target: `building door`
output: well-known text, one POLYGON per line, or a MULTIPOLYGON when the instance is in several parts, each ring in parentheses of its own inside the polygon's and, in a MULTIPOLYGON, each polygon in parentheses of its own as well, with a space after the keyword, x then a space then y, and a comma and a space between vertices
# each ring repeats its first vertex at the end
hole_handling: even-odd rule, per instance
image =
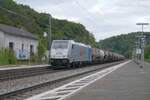
POLYGON ((22 53, 24 50, 24 44, 22 44, 22 53))
POLYGON ((10 50, 14 50, 14 43, 13 42, 9 42, 9 48, 10 50))
POLYGON ((31 56, 34 52, 33 53, 34 47, 33 45, 30 45, 30 54, 31 56))

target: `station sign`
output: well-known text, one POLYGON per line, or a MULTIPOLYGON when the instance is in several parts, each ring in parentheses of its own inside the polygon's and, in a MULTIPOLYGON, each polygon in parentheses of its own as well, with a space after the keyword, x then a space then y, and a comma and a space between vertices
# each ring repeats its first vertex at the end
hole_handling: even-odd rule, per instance
POLYGON ((136 49, 136 54, 141 54, 141 49, 139 48, 136 49))

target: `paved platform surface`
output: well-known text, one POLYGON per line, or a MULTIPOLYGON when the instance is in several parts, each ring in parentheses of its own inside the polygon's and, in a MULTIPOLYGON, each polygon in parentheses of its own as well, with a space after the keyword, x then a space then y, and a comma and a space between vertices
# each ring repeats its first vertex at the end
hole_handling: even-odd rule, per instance
POLYGON ((137 65, 133 62, 130 62, 130 63, 118 69, 111 73, 99 80, 91 84, 79 91, 66 98, 65 100, 150 100, 150 65, 149 63, 145 63, 145 67, 142 69, 137 65))

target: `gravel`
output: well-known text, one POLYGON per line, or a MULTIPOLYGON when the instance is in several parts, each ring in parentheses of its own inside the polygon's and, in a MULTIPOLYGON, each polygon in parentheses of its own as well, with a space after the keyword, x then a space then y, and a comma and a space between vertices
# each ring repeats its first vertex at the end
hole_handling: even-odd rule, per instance
MULTIPOLYGON (((18 90, 29 87, 43 83, 47 82, 52 81, 63 78, 63 77, 67 77, 78 74, 83 73, 88 71, 97 69, 101 67, 107 66, 112 64, 113 63, 109 63, 107 64, 97 65, 88 67, 73 69, 75 70, 68 70, 60 72, 59 72, 48 74, 39 75, 31 77, 28 77, 20 79, 11 80, 0 82, 0 94, 2 94, 13 91, 18 90)), ((17 100, 21 100, 22 97, 19 98, 21 99, 17 99, 17 100)), ((39 92, 37 91, 38 94, 39 92)), ((36 95, 36 92, 34 92, 35 93, 36 95)), ((116 61, 115 63, 117 63, 116 61)), ((40 89, 39 91, 41 91, 40 89)), ((13 100, 12 98, 11 100, 13 100)), ((54 86, 55 88, 55 85, 54 86)))

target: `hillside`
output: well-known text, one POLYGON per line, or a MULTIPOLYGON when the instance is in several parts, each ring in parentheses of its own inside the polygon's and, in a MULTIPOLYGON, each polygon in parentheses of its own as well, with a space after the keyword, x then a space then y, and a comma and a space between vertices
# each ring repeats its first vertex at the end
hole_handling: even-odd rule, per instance
MULTIPOLYGON (((46 48, 47 46, 47 38, 44 38, 43 36, 43 32, 48 32, 49 24, 49 17, 50 15, 46 13, 39 13, 34 10, 28 6, 15 3, 13 0, 0 0, 0 14, 1 14, 0 18, 0 22, 1 24, 5 24, 13 26, 20 28, 23 28, 32 33, 38 36, 42 41, 42 42, 46 48)), ((79 23, 76 23, 65 20, 61 20, 54 18, 52 18, 52 39, 73 39, 73 40, 81 42, 95 46, 95 39, 93 35, 87 31, 83 25, 79 23)))
MULTIPOLYGON (((138 32, 133 32, 135 33, 131 33, 123 35, 116 36, 102 40, 101 42, 100 40, 100 48, 102 48, 102 49, 111 51, 116 52, 122 54, 127 57, 131 57, 132 51, 135 45, 135 41, 137 41, 137 37, 136 36, 140 35, 140 32, 136 33, 138 32)), ((146 43, 147 45, 150 44, 150 37, 147 37, 146 39, 146 43)), ((148 31, 147 33, 143 33, 146 35, 150 35, 150 34, 148 31)))
MULTIPOLYGON (((33 9, 28 6, 20 4, 15 3, 13 0, 0 0, 0 15, 1 13, 0 20, 0 24, 5 24, 13 26, 20 28, 23 28, 32 33, 40 38, 40 45, 44 48, 46 49, 47 47, 48 39, 43 37, 43 33, 46 32, 48 33, 49 27, 49 16, 51 16, 50 14, 44 13, 39 13, 37 12, 33 9)), ((98 43, 95 42, 95 39, 92 33, 89 32, 82 24, 68 21, 66 20, 61 20, 54 18, 52 18, 52 39, 72 39, 76 41, 91 45, 91 46, 95 47, 96 46, 97 48, 98 43)), ((103 40, 99 42, 100 46, 100 48, 125 55, 126 57, 130 57, 134 46, 134 42, 137 40, 136 35, 141 34, 140 33, 136 33, 131 33, 123 35, 116 36, 103 40)), ((148 38, 147 39, 147 44, 150 44, 150 37, 148 38)), ((144 33, 146 34, 150 34, 150 33, 144 33)))

